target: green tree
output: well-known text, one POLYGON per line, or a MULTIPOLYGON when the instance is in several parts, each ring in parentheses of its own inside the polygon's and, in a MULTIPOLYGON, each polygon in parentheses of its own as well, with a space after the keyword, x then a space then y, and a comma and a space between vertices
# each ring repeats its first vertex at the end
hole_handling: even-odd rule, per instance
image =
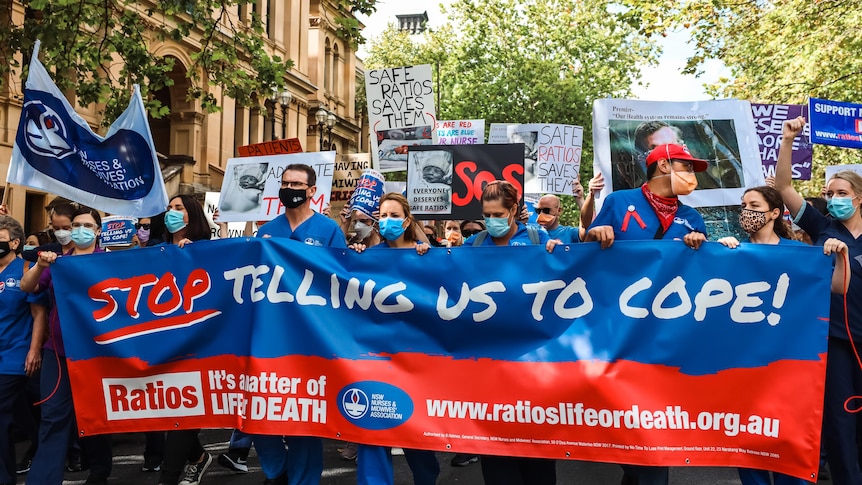
MULTIPOLYGON (((655 62, 659 51, 640 26, 646 21, 653 22, 656 16, 652 6, 633 1, 632 5, 600 0, 518 0, 457 0, 448 10, 448 25, 418 38, 396 32, 393 25, 378 39, 372 39, 366 66, 374 68, 427 63, 433 65, 438 79, 440 102, 437 108, 439 119, 485 119, 486 123, 503 122, 576 124, 585 127, 581 175, 585 185, 592 174, 592 102, 598 98, 631 96, 631 85, 639 79, 641 66, 655 62)), ((563 197, 567 214, 573 214, 574 203, 570 197, 563 197)))
MULTIPOLYGON (((266 50, 265 27, 259 15, 252 13, 250 22, 239 22, 235 13, 240 6, 253 13, 253 2, 230 0, 163 0, 151 3, 131 0, 32 0, 25 3, 24 23, 11 23, 12 1, 6 2, 6 21, 0 23, 0 80, 8 79, 11 72, 23 68, 23 75, 35 40, 42 39, 40 57, 45 65, 56 73, 55 80, 60 88, 75 93, 79 104, 104 103, 104 123, 109 124, 128 104, 131 84, 140 84, 143 95, 173 84, 169 76, 173 68, 173 59, 156 56, 148 49, 152 41, 168 39, 179 41, 192 37, 202 39, 192 56, 193 64, 187 72, 190 81, 187 95, 191 99, 199 99, 204 110, 218 110, 217 100, 208 88, 209 84, 220 86, 225 94, 243 105, 251 105, 261 92, 265 96, 282 85, 284 73, 292 61, 268 54, 266 50), (24 67, 17 60, 23 55, 24 67)), ((337 18, 340 35, 354 45, 362 41, 357 25, 349 21, 353 12, 372 13, 376 0, 338 0, 342 16, 337 18)), ((147 107, 154 118, 166 115, 170 109, 154 99, 147 101, 147 107)))
MULTIPOLYGON (((731 73, 707 89, 716 97, 731 97, 765 103, 806 103, 808 96, 854 102, 862 102, 862 58, 855 54, 862 52, 862 37, 859 32, 862 15, 858 2, 846 0, 815 1, 807 0, 785 0, 746 2, 703 0, 691 0, 675 13, 677 19, 691 28, 696 49, 695 55, 689 60, 688 72, 697 73, 708 59, 722 60, 731 73)), ((811 182, 799 182, 799 188, 808 195, 819 194, 826 165, 862 162, 858 151, 821 146, 815 146, 814 169, 811 182)))

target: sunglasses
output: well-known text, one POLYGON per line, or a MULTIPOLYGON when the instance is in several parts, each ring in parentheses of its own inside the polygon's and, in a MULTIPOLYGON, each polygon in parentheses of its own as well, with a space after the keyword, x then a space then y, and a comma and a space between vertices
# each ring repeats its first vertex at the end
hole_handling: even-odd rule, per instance
POLYGON ((535 211, 539 214, 550 214, 553 209, 551 208, 535 208, 535 211))
POLYGON ((139 223, 136 223, 135 226, 136 229, 140 229, 142 228, 149 231, 151 224, 147 223, 143 224, 139 223))
POLYGON ((462 230, 462 235, 466 238, 468 238, 480 232, 479 230, 462 230))

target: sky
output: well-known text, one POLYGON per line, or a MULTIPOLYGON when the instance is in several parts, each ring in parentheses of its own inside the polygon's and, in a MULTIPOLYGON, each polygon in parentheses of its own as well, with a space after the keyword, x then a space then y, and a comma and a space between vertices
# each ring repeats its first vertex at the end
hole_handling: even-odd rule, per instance
MULTIPOLYGON (((715 81, 722 74, 727 75, 720 62, 712 61, 706 65, 705 73, 699 77, 679 74, 693 50, 687 44, 688 38, 685 31, 673 33, 662 39, 663 54, 660 59, 658 67, 647 67, 642 70, 642 82, 649 86, 633 86, 634 98, 643 100, 660 101, 694 101, 711 99, 704 91, 703 84, 715 81)), ((446 19, 439 7, 440 3, 450 5, 453 0, 416 0, 412 1, 396 0, 378 0, 377 11, 369 17, 361 16, 360 20, 366 25, 364 36, 370 41, 384 31, 389 23, 396 23, 395 15, 427 12, 429 19, 429 25, 432 29, 444 23, 446 19)), ((363 58, 365 53, 361 47, 358 54, 363 58)))

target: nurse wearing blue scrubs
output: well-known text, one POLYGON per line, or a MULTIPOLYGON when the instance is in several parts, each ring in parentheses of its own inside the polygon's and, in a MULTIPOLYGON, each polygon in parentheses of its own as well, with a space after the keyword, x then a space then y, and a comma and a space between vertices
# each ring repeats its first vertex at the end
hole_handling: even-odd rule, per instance
MULTIPOLYGON (((41 364, 41 348, 47 329, 47 320, 43 308, 31 303, 32 299, 19 286, 24 273, 24 261, 18 256, 24 240, 23 226, 11 217, 3 215, 0 219, 0 333, 4 336, 0 348, 0 431, 3 437, 11 436, 13 417, 13 405, 27 381, 27 376, 38 370, 41 364), (38 327, 34 328, 34 315, 39 323, 38 327)), ((16 467, 14 444, 7 439, 0 439, 0 483, 15 483, 16 467)))

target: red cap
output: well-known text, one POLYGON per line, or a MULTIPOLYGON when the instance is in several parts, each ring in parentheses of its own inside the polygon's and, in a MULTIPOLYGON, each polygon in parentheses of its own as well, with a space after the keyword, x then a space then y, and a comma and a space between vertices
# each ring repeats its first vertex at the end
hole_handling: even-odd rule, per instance
POLYGON ((658 146, 651 151, 647 157, 646 162, 647 166, 651 165, 662 159, 674 161, 672 160, 691 161, 695 172, 700 172, 705 171, 708 167, 707 161, 694 158, 690 153, 686 147, 676 144, 666 144, 658 146))

